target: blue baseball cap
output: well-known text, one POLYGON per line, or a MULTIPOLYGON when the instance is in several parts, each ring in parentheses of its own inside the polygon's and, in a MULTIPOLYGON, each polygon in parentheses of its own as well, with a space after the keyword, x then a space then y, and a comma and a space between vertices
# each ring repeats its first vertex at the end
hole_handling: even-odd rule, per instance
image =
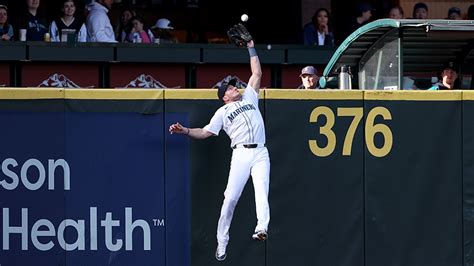
POLYGON ((317 75, 317 69, 312 66, 308 66, 304 67, 301 71, 300 77, 304 75, 317 75))
POLYGON ((237 82, 237 78, 234 77, 234 78, 229 79, 229 81, 222 81, 221 85, 219 86, 217 94, 219 99, 222 100, 229 86, 229 85, 234 86, 236 86, 237 82))

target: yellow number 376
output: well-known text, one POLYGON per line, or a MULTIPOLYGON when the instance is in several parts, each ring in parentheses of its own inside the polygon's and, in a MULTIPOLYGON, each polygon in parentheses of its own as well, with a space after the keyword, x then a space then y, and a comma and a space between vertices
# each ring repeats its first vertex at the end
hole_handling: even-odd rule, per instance
MULTIPOLYGON (((378 116, 382 116, 384 120, 391 120, 392 118, 390 111, 383 107, 375 107, 367 115, 365 127, 365 140, 368 150, 373 156, 380 157, 384 157, 391 151, 393 143, 393 136, 389 127, 384 124, 375 124, 375 118, 378 116), (375 144, 374 138, 376 133, 381 133, 384 138, 384 142, 383 146, 379 148, 375 144)), ((329 107, 321 106, 314 109, 310 116, 310 122, 313 123, 317 122, 319 116, 325 116, 326 122, 324 125, 320 127, 320 134, 324 135, 327 139, 327 145, 323 147, 319 146, 316 140, 309 140, 309 148, 314 155, 321 157, 325 157, 330 155, 334 152, 336 145, 336 135, 333 129, 335 122, 335 116, 333 111, 329 107)), ((354 117, 347 131, 344 141, 342 155, 347 156, 351 155, 353 139, 357 128, 363 116, 363 107, 346 108, 337 108, 337 117, 354 117)))

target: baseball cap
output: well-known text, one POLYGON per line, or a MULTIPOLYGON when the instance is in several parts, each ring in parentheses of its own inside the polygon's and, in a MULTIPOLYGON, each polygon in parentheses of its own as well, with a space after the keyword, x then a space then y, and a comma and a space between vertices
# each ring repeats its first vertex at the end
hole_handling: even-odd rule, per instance
POLYGON ((357 6, 357 11, 358 9, 359 13, 363 13, 369 11, 375 11, 375 7, 374 9, 370 4, 366 3, 359 3, 357 6))
POLYGON ((217 94, 219 99, 222 100, 224 96, 226 91, 227 91, 229 85, 236 86, 237 82, 237 78, 233 77, 235 78, 232 78, 227 81, 223 81, 219 87, 218 90, 217 94))
POLYGON ((164 29, 168 29, 172 30, 174 29, 171 25, 171 21, 165 18, 160 18, 162 19, 157 20, 154 26, 150 27, 153 29, 157 28, 164 29))
POLYGON ((461 15, 461 11, 460 8, 456 7, 451 7, 448 11, 448 17, 453 13, 458 13, 456 14, 461 15))
POLYGON ((458 70, 458 64, 457 66, 456 62, 452 61, 450 61, 446 62, 443 66, 443 70, 446 69, 451 69, 457 72, 458 70))
POLYGON ((317 75, 317 69, 312 66, 308 66, 304 67, 301 71, 300 78, 303 75, 317 75))

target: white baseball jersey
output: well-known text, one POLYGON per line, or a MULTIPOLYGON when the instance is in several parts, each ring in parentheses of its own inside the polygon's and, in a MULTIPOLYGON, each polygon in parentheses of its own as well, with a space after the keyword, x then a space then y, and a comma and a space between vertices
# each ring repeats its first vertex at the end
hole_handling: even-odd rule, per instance
POLYGON ((231 146, 242 144, 266 144, 264 122, 258 106, 258 94, 252 87, 247 86, 240 101, 232 102, 225 105, 218 109, 208 124, 203 128, 215 135, 218 135, 220 130, 223 129, 231 139, 231 146))

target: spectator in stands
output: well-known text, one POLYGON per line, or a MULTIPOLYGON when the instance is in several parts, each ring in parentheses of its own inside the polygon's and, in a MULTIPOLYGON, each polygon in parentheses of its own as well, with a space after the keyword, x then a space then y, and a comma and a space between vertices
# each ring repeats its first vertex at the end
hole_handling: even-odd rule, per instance
POLYGON ((145 28, 145 24, 144 19, 140 16, 135 16, 130 19, 130 20, 132 27, 130 32, 127 36, 127 40, 128 42, 141 43, 154 43, 155 38, 153 34, 149 29, 145 28))
POLYGON ((413 9, 413 18, 416 19, 427 19, 428 17, 428 7, 425 3, 421 2, 420 2, 416 4, 415 5, 413 9))
POLYGON ((388 18, 397 19, 403 19, 404 15, 404 12, 401 6, 398 5, 391 8, 388 14, 388 18))
POLYGON ((86 42, 87 36, 87 31, 84 22, 78 18, 75 17, 76 7, 74 0, 63 0, 63 4, 62 8, 63 16, 54 20, 50 26, 50 33, 52 42, 61 42, 62 30, 74 30, 76 35, 76 40, 80 42, 86 42))
POLYGON ((8 9, 6 5, 0 5, 0 31, 1 41, 8 41, 13 40, 14 33, 13 28, 8 22, 8 9))
POLYGON ((154 26, 151 27, 154 33, 156 42, 159 43, 178 43, 178 41, 172 31, 174 29, 171 24, 171 21, 165 18, 160 18, 162 19, 157 20, 154 26))
POLYGON ((303 84, 299 86, 298 89, 319 89, 319 85, 318 84, 319 78, 317 74, 317 69, 312 66, 305 66, 301 71, 300 77, 303 84))
POLYGON ((367 3, 359 3, 357 6, 357 11, 356 16, 349 25, 348 31, 347 34, 348 35, 352 34, 356 30, 369 22, 372 16, 372 12, 376 10, 369 4, 367 3))
POLYGON ((26 10, 24 10, 24 14, 20 15, 18 19, 19 20, 18 25, 19 29, 27 29, 26 41, 41 41, 45 40, 45 34, 49 32, 48 24, 41 11, 40 10, 40 0, 26 0, 26 10))
POLYGON ((428 89, 431 90, 453 90, 457 86, 456 82, 458 77, 457 70, 458 69, 455 63, 451 61, 445 64, 443 69, 440 75, 441 79, 441 82, 439 82, 430 88, 428 89))
POLYGON ((98 0, 95 2, 91 2, 87 7, 89 11, 86 24, 87 32, 87 40, 90 42, 117 42, 115 39, 115 35, 109 18, 107 14, 111 8, 114 0, 98 0))
POLYGON ((314 14, 311 22, 307 23, 303 28, 303 41, 304 45, 312 45, 321 46, 325 45, 334 46, 334 37, 331 29, 330 12, 325 8, 319 8, 314 14))
POLYGON ((119 42, 125 42, 127 37, 127 34, 131 32, 132 25, 130 19, 135 16, 137 15, 135 10, 129 7, 125 7, 121 12, 119 19, 119 21, 115 30, 116 40, 119 42))
POLYGON ((448 15, 447 19, 452 20, 462 20, 461 12, 460 8, 456 7, 451 7, 448 11, 448 15))
POLYGON ((470 20, 474 20, 474 5, 470 5, 468 9, 467 15, 467 19, 470 20))

